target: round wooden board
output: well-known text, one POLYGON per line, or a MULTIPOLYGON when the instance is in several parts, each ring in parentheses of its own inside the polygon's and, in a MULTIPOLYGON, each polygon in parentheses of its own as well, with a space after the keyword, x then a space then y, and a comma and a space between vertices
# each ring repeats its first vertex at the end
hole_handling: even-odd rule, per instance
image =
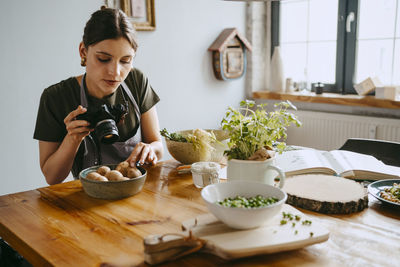
POLYGON ((368 192, 361 184, 352 180, 340 177, 318 174, 312 174, 308 175, 300 175, 289 177, 287 178, 283 189, 288 195, 287 203, 298 207, 322 213, 331 214, 347 214, 360 211, 368 207, 368 192))

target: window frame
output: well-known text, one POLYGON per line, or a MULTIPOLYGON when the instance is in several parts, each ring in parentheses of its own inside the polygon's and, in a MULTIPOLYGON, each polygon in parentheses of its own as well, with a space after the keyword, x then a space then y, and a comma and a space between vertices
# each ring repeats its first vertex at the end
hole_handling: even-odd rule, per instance
MULTIPOLYGON (((356 50, 357 27, 358 19, 358 0, 338 0, 338 21, 336 58, 335 79, 335 84, 325 84, 325 91, 333 93, 346 94, 356 94, 354 87, 354 76, 355 72, 356 50), (346 20, 351 11, 354 13, 354 20, 351 24, 351 32, 346 32, 346 20)), ((271 56, 276 45, 279 46, 280 32, 279 28, 280 16, 280 1, 271 1, 271 56)), ((314 91, 314 86, 317 81, 310 81, 312 86, 312 91, 314 91)))

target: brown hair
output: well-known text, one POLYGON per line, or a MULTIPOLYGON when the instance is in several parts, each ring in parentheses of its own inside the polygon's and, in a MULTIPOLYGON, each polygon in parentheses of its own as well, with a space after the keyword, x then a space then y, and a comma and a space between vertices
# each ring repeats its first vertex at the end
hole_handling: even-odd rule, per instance
POLYGON ((117 39, 121 37, 125 38, 131 45, 136 52, 138 45, 136 40, 135 31, 133 27, 126 14, 122 11, 118 9, 115 9, 103 7, 101 9, 93 13, 87 23, 84 29, 83 42, 86 48, 92 45, 107 39, 117 39))

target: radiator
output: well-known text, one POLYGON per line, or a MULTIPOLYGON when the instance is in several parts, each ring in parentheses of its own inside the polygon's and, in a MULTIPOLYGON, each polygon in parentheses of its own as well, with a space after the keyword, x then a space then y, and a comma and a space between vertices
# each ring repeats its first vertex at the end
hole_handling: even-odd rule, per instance
POLYGON ((296 111, 295 113, 303 124, 300 128, 293 126, 288 127, 288 136, 286 143, 290 145, 296 145, 310 147, 325 150, 331 150, 340 148, 348 138, 366 138, 400 142, 400 119, 390 119, 373 117, 349 115, 308 111, 296 111))

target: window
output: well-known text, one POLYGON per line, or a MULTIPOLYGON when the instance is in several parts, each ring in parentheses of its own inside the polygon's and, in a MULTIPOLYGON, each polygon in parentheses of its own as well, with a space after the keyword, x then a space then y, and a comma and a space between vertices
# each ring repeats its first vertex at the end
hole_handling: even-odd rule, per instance
POLYGON ((323 82, 328 91, 346 94, 355 94, 353 85, 360 82, 369 77, 377 76, 384 85, 400 84, 400 26, 399 17, 400 13, 399 0, 296 0, 272 2, 272 47, 280 45, 285 76, 291 78, 302 86, 310 88, 310 83, 323 82))

